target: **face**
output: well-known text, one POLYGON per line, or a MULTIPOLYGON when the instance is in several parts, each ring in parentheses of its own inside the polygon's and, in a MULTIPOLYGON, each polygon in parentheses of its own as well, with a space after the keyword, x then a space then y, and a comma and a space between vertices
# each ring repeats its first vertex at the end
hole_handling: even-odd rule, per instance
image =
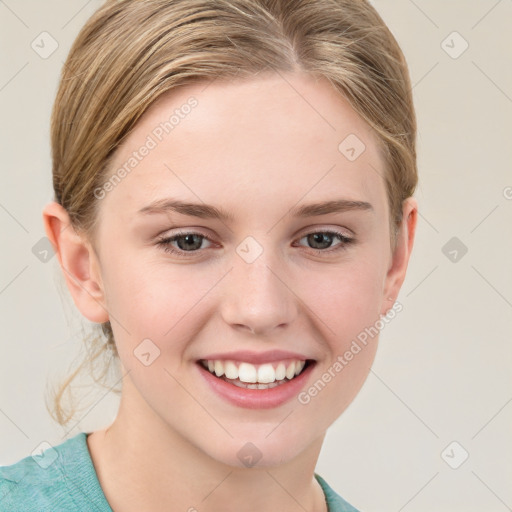
POLYGON ((94 240, 104 296, 124 372, 128 372, 125 399, 134 414, 144 418, 147 428, 167 428, 195 447, 222 463, 240 466, 239 450, 249 441, 262 453, 261 466, 290 461, 320 438, 354 398, 366 378, 375 354, 378 335, 353 345, 364 330, 374 325, 392 305, 387 299, 387 276, 392 260, 383 160, 372 131, 326 81, 291 74, 284 77, 268 74, 245 81, 202 83, 167 93, 149 108, 114 157, 111 183, 97 192, 100 213, 94 240), (238 374, 244 380, 259 379, 264 389, 248 389, 232 383, 238 374), (290 376, 301 370, 297 377, 283 380, 283 371, 290 376), (277 378, 272 388, 264 382, 277 378))

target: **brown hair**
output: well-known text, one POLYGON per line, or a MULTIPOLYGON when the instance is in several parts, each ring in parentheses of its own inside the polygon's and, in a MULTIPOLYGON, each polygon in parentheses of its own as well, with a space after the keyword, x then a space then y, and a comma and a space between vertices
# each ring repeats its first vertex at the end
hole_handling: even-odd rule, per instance
MULTIPOLYGON (((402 202, 413 194, 417 184, 416 151, 416 121, 407 66, 397 42, 375 9, 364 0, 109 0, 89 19, 74 42, 64 66, 52 114, 51 135, 55 199, 66 209, 76 230, 91 237, 97 218, 98 203, 93 192, 106 182, 113 154, 151 104, 165 92, 194 82, 224 78, 249 78, 267 68, 285 72, 303 72, 326 78, 349 102, 354 110, 375 130, 386 161, 385 181, 390 212, 391 245, 395 246, 397 230, 402 220, 402 202)), ((95 349, 53 397, 53 417, 61 424, 67 423, 75 413, 73 406, 65 413, 62 404, 64 390, 76 375, 108 348, 117 356, 111 328, 108 322, 102 326, 107 342, 98 337, 90 342, 95 349)))

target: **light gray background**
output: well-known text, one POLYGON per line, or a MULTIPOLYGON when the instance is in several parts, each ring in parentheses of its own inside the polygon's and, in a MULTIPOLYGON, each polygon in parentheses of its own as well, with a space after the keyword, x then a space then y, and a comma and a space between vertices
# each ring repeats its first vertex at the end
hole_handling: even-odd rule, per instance
MULTIPOLYGON (((512 1, 374 0, 374 4, 400 43, 410 66, 419 125, 419 160, 420 182, 416 195, 421 209, 416 241, 406 280, 398 299, 405 308, 382 332, 375 364, 359 396, 328 432, 316 471, 347 500, 364 511, 512 511, 512 387, 511 383, 512 281, 512 127, 512 1), (469 249, 454 262, 443 253, 443 247, 454 236, 469 249), (440 454, 454 440, 460 444, 444 458, 454 464, 465 449, 470 457, 457 469, 452 469, 440 454), (455 59, 466 40, 469 48, 455 59)), ((56 257, 43 264, 31 250, 44 235, 40 210, 52 197, 49 146, 49 118, 59 73, 70 46, 84 22, 102 2, 95 0, 6 0, 0 2, 1 60, 0 64, 1 148, 0 227, 2 235, 0 278, 1 343, 0 374, 0 465, 10 464, 31 453, 42 441, 57 444, 81 431, 99 429, 114 420, 118 397, 101 389, 86 396, 92 407, 82 415, 82 420, 64 429, 52 422, 42 402, 47 379, 65 375, 68 363, 80 352, 81 322, 62 284, 56 257), (58 43, 58 49, 45 60, 30 45, 46 30, 58 43)))

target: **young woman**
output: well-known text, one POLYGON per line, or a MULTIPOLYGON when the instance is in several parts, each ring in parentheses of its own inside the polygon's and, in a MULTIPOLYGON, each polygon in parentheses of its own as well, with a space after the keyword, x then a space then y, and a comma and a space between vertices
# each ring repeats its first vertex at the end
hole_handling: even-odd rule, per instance
POLYGON ((379 327, 394 310, 411 253, 417 217, 416 189, 415 118, 406 63, 396 41, 372 6, 364 0, 111 0, 98 10, 80 32, 65 63, 52 118, 52 147, 55 200, 44 209, 44 223, 75 304, 83 316, 104 328, 104 350, 112 350, 123 376, 119 414, 108 428, 79 434, 37 456, 0 469, 0 510, 131 511, 355 511, 314 470, 327 429, 351 403, 366 379, 376 351, 379 327))

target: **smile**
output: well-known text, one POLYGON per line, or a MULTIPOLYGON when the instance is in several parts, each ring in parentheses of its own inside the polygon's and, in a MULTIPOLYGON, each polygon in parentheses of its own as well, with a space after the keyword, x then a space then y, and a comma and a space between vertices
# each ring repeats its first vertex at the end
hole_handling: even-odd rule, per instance
POLYGON ((247 362, 243 362, 226 360, 201 360, 200 363, 212 374, 236 386, 251 389, 268 389, 276 387, 292 380, 302 372, 308 361, 295 359, 297 360, 278 361, 259 365, 255 365, 247 362))

